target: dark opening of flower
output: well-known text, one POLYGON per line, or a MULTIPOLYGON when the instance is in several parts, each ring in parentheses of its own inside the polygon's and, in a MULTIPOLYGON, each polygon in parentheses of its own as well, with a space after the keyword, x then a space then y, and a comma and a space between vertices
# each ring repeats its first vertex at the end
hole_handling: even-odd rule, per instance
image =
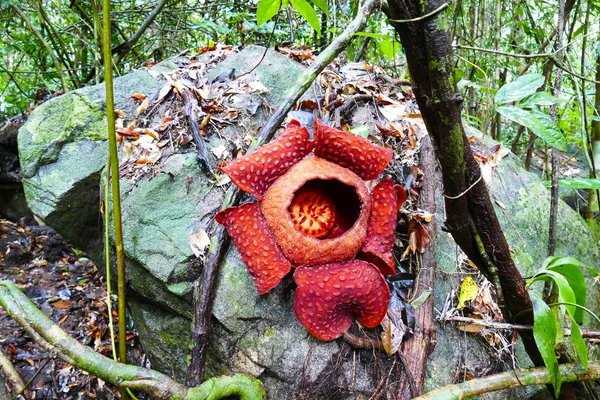
POLYGON ((335 179, 327 180, 309 180, 299 189, 295 193, 288 210, 297 230, 319 239, 339 237, 353 226, 359 217, 362 205, 353 187, 342 183, 335 179))

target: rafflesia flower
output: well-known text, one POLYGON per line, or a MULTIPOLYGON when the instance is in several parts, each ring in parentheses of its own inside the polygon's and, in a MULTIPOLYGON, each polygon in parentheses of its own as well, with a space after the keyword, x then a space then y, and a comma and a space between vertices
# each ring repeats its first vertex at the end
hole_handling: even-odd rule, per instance
POLYGON ((340 337, 350 326, 353 319, 370 328, 378 326, 387 312, 390 294, 384 274, 395 274, 395 265, 393 256, 394 234, 398 211, 406 196, 404 190, 389 178, 383 179, 370 191, 366 181, 377 179, 392 158, 392 151, 373 144, 366 139, 327 126, 315 119, 314 141, 310 141, 309 132, 293 119, 278 139, 232 162, 220 170, 228 175, 239 188, 255 196, 258 202, 229 208, 218 213, 215 219, 227 229, 261 295, 270 291, 295 267, 294 279, 298 286, 295 294, 294 307, 297 318, 312 335, 326 341, 340 337))

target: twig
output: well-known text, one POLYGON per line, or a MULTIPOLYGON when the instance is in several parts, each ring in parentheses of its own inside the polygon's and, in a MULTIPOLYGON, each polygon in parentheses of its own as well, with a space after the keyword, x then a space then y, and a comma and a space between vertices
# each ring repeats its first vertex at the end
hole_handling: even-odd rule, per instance
POLYGON ((399 23, 409 23, 422 21, 436 15, 448 7, 449 5, 448 3, 444 3, 436 9, 422 16, 410 19, 390 19, 390 22, 399 23))
MULTIPOLYGON (((215 279, 229 242, 223 226, 218 226, 215 230, 213 235, 214 239, 209 251, 209 256, 201 275, 194 283, 193 289, 194 319, 192 333, 192 345, 190 365, 188 369, 187 383, 190 387, 197 385, 202 379, 204 375, 207 348, 210 331, 210 321, 214 296, 215 279)), ((254 142, 248 149, 248 153, 272 139, 290 109, 308 88, 321 71, 339 54, 344 50, 353 38, 355 33, 364 29, 369 16, 380 0, 364 0, 355 18, 347 27, 315 60, 312 65, 301 74, 294 86, 287 91, 286 97, 262 129, 254 142)), ((241 198, 242 192, 233 185, 227 192, 221 209, 237 204, 241 198)))
MULTIPOLYGON (((505 372, 471 380, 458 384, 443 386, 413 400, 432 400, 436 398, 465 398, 476 395, 504 389, 524 386, 552 384, 552 380, 551 375, 545 367, 540 368, 520 369, 505 372)), ((595 380, 600 378, 600 361, 590 361, 587 371, 581 365, 572 363, 559 365, 559 371, 562 382, 570 382, 586 380, 595 380)))
POLYGON ((214 160, 209 153, 204 140, 201 135, 200 128, 198 121, 197 112, 198 101, 194 93, 188 89, 184 89, 181 94, 184 99, 184 114, 188 119, 197 151, 196 159, 203 171, 212 174, 214 173, 216 165, 214 160))
POLYGON ((34 35, 39 40, 42 45, 46 50, 52 61, 60 77, 62 86, 64 93, 69 91, 67 80, 61 65, 55 54, 50 46, 39 31, 32 25, 29 19, 17 5, 13 4, 12 3, 11 7, 16 14, 23 20, 27 27, 34 35))
POLYGON ((455 200, 459 198, 467 193, 476 185, 480 182, 483 177, 483 175, 480 175, 480 177, 464 191, 463 192, 456 196, 449 196, 444 194, 444 198, 445 197, 449 199, 455 200))
MULTIPOLYGON (((529 325, 515 324, 498 321, 486 320, 457 316, 440 319, 440 322, 450 321, 459 322, 498 329, 507 330, 533 330, 533 326, 529 325)), ((582 328, 581 331, 582 337, 592 339, 600 339, 600 331, 591 329, 582 328)), ((571 334, 571 329, 563 329, 564 335, 569 337, 571 334)))
POLYGON ((152 23, 166 4, 168 0, 160 0, 152 11, 143 22, 135 33, 128 40, 123 43, 112 49, 112 53, 117 55, 115 62, 118 66, 119 63, 137 42, 152 23))
POLYGON ((343 335, 343 340, 347 343, 353 348, 358 349, 371 349, 380 351, 384 351, 383 345, 381 340, 364 337, 360 337, 353 334, 347 331, 343 335))

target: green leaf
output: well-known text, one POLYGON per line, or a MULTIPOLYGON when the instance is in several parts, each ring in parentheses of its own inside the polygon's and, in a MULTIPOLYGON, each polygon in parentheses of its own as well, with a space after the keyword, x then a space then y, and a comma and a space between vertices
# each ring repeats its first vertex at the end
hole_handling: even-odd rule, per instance
POLYGON ((364 138, 367 138, 369 134, 369 130, 367 126, 365 125, 359 125, 354 127, 349 131, 349 132, 355 135, 360 136, 364 138))
POLYGON ((495 100, 496 104, 504 104, 522 99, 535 93, 537 89, 543 85, 544 81, 544 76, 540 74, 529 74, 518 77, 518 79, 502 86, 496 94, 495 100))
POLYGON ((564 265, 574 265, 583 268, 587 269, 591 276, 594 277, 598 276, 600 274, 597 270, 593 268, 573 257, 563 257, 557 256, 558 260, 552 261, 549 265, 549 267, 552 267, 564 265))
POLYGON ((555 353, 556 337, 556 324, 551 310, 538 294, 534 292, 530 292, 530 296, 532 301, 534 314, 534 320, 533 333, 536 344, 539 350, 551 376, 552 383, 557 397, 560 392, 561 381, 561 377, 559 373, 557 357, 555 353))
POLYGON ((312 3, 322 11, 324 12, 326 16, 330 16, 329 15, 328 3, 327 0, 311 0, 312 3))
POLYGON ((562 151, 566 151, 566 141, 564 136, 554 121, 546 114, 536 109, 528 110, 513 106, 501 106, 496 109, 501 115, 529 129, 535 134, 542 139, 549 145, 562 151))
POLYGON ((257 20, 257 24, 259 27, 264 23, 274 17, 278 12, 281 9, 287 5, 288 0, 260 0, 258 4, 256 15, 257 20))
POLYGON ((358 32, 353 35, 378 39, 391 39, 392 37, 391 35, 385 34, 379 34, 368 32, 358 32))
POLYGON ((538 106, 548 106, 559 103, 559 99, 558 99, 548 92, 536 92, 531 96, 527 98, 519 104, 523 107, 538 106))
POLYGON ((388 60, 393 60, 395 55, 399 48, 398 44, 394 41, 389 39, 384 39, 378 43, 378 47, 388 60))
MULTIPOLYGON (((574 294, 576 300, 575 303, 585 307, 587 296, 587 290, 584 276, 581 270, 578 266, 571 264, 551 266, 550 265, 549 270, 554 271, 565 277, 574 294)), ((583 323, 583 309, 579 308, 575 308, 574 313, 572 317, 575 322, 579 323, 583 323)))
POLYGON ((414 309, 418 308, 420 306, 425 303, 430 296, 431 294, 431 290, 424 290, 418 297, 414 299, 410 302, 414 309))
POLYGON ((305 0, 289 0, 291 4, 309 24, 317 33, 319 35, 321 34, 320 27, 320 22, 318 17, 313 7, 305 0))
POLYGON ((584 178, 567 178, 559 180, 559 186, 577 189, 600 189, 600 179, 584 178))
POLYGON ((574 321, 572 321, 571 328, 571 340, 575 349, 584 368, 584 369, 588 369, 588 354, 587 347, 583 339, 579 325, 574 321))
MULTIPOLYGON (((558 292, 559 302, 564 303, 576 303, 576 297, 573 290, 569 284, 569 281, 561 274, 553 270, 543 270, 535 275, 531 281, 531 283, 540 280, 552 280, 557 284, 558 292)), ((567 311, 571 318, 575 319, 576 312, 577 308, 572 305, 564 305, 567 311)))

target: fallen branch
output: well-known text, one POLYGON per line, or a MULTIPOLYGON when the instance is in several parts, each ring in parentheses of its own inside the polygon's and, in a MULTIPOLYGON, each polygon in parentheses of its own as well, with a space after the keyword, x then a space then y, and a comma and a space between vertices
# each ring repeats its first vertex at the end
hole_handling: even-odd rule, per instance
MULTIPOLYGON (((429 298, 414 310, 415 324, 412 337, 403 343, 400 355, 404 360, 406 373, 405 377, 399 381, 397 400, 409 400, 422 394, 427 365, 428 355, 435 349, 437 331, 434 322, 434 297, 435 275, 437 267, 435 256, 435 242, 434 235, 437 230, 435 217, 427 226, 427 230, 431 239, 431 246, 426 248, 422 256, 418 257, 419 263, 418 275, 412 295, 414 299, 429 291, 429 298)), ((429 136, 424 136, 421 141, 420 158, 420 167, 423 173, 423 187, 419 194, 418 203, 418 208, 433 214, 436 212, 435 193, 435 188, 437 184, 436 171, 437 162, 433 145, 429 136)))
POLYGON ((200 126, 198 122, 197 112, 198 100, 195 94, 188 89, 184 89, 181 94, 184 99, 184 115, 187 117, 192 133, 197 152, 196 159, 203 171, 212 174, 215 172, 216 165, 208 150, 200 130, 200 126))
MULTIPOLYGON (((471 380, 457 384, 444 386, 436 389, 424 395, 413 400, 453 399, 459 399, 499 390, 523 386, 540 385, 552 384, 551 375, 545 367, 540 368, 522 369, 518 369, 505 372, 471 380)), ((559 372, 563 382, 570 382, 588 380, 595 380, 600 378, 600 361, 590 361, 587 371, 579 364, 563 364, 559 365, 559 372)))
MULTIPOLYGON (((469 324, 497 329, 508 330, 525 330, 529 331, 533 330, 533 326, 531 325, 514 324, 498 321, 484 320, 458 316, 440 319, 440 322, 451 321, 456 322, 460 322, 469 324)), ((600 339, 600 331, 591 329, 580 328, 582 337, 590 339, 600 339)), ((565 328, 563 332, 565 336, 570 336, 572 330, 565 328)))
POLYGON ((142 391, 149 394, 159 400, 199 400, 218 399, 229 396, 237 395, 243 400, 261 400, 265 398, 265 391, 260 381, 241 374, 237 374, 231 377, 225 376, 208 380, 198 387, 192 388, 187 388, 166 375, 153 370, 132 365, 123 364, 106 357, 83 345, 68 335, 33 304, 14 283, 8 280, 0 280, 0 304, 14 320, 26 330, 43 348, 52 352, 65 361, 94 375, 107 382, 123 387, 142 391))
POLYGON ((12 394, 16 397, 16 394, 23 392, 25 388, 25 384, 17 371, 14 366, 8 358, 4 353, 0 351, 0 369, 6 378, 7 383, 10 388, 12 394))
MULTIPOLYGON (((192 334, 192 341, 191 360, 188 370, 187 385, 192 386, 198 385, 204 375, 207 348, 210 331, 210 321, 214 299, 214 293, 215 279, 229 242, 224 227, 219 225, 214 231, 208 258, 201 275, 194 283, 193 291, 194 319, 192 334)), ((249 153, 261 145, 270 141, 294 104, 310 86, 322 70, 338 55, 348 46, 355 33, 364 29, 369 16, 380 0, 364 0, 355 18, 347 27, 315 60, 312 65, 301 74, 294 86, 287 91, 285 98, 269 119, 247 151, 249 153)), ((232 186, 228 190, 222 205, 222 209, 238 204, 242 194, 238 187, 232 186)))

